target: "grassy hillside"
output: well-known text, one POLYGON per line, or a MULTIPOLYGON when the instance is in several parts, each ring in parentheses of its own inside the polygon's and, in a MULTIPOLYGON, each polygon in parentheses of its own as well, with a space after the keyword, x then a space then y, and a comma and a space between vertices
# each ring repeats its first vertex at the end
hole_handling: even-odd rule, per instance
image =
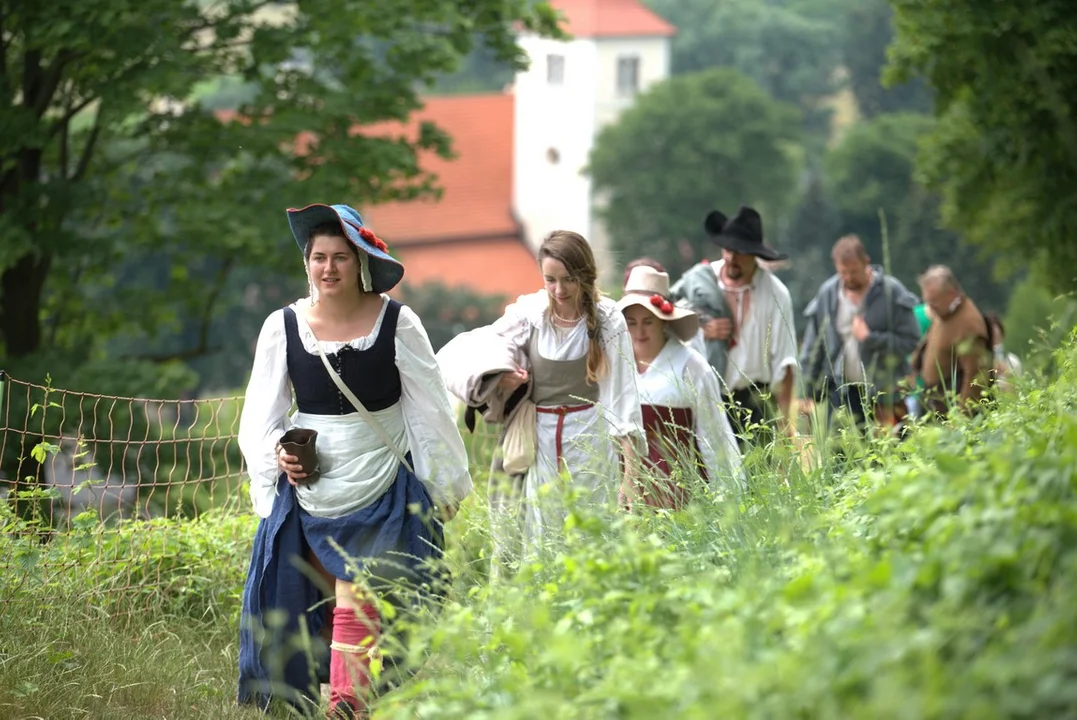
MULTIPOLYGON (((1057 378, 1029 378, 984 418, 920 430, 903 444, 847 445, 843 462, 829 456, 807 473, 787 456, 779 469, 755 475, 752 496, 740 503, 709 497, 680 515, 610 517, 573 513, 562 538, 543 550, 514 580, 491 583, 486 578, 487 531, 481 491, 450 526, 455 592, 436 623, 414 637, 412 655, 425 661, 418 678, 380 701, 377 717, 406 718, 1039 718, 1072 716, 1077 697, 1077 435, 1077 343, 1072 336, 1055 358, 1057 378)), ((46 548, 8 531, 0 549, 26 571, 0 579, 0 717, 235 718, 255 716, 232 707, 237 600, 253 529, 251 519, 208 515, 196 521, 127 526, 123 541, 88 527, 46 548), (112 546, 132 548, 130 562, 93 562, 112 546)))

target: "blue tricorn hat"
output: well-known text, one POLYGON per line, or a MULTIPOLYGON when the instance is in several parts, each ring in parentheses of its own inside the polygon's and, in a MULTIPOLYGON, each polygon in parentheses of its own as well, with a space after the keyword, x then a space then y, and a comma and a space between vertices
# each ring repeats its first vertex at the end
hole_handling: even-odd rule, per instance
POLYGON ((364 225, 361 215, 354 209, 346 205, 312 204, 302 208, 289 208, 287 212, 289 224, 296 241, 301 250, 305 250, 311 229, 319 225, 330 223, 338 223, 349 241, 370 259, 363 262, 363 280, 364 290, 380 293, 388 292, 400 282, 404 274, 404 266, 389 254, 386 244, 364 225), (369 273, 369 287, 367 287, 367 273, 369 273))

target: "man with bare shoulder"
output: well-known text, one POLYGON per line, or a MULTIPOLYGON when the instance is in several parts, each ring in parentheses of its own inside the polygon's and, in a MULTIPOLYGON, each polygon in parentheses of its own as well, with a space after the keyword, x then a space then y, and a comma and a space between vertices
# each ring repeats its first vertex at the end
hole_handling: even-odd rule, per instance
POLYGON ((952 270, 946 266, 936 265, 924 272, 918 280, 924 301, 935 317, 924 339, 914 354, 913 365, 924 381, 924 408, 944 415, 954 400, 964 412, 974 412, 983 394, 992 384, 992 343, 991 330, 983 314, 963 290, 952 270))

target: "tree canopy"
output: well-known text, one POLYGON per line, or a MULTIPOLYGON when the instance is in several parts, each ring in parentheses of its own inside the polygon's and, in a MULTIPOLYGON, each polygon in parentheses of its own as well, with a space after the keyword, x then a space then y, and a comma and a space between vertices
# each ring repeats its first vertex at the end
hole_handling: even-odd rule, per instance
POLYGON ((894 36, 893 11, 887 0, 856 0, 848 4, 844 14, 844 23, 842 59, 850 88, 857 101, 857 108, 862 117, 869 119, 884 113, 910 112, 929 113, 932 107, 931 94, 921 77, 887 87, 882 84, 882 76, 887 60, 887 49, 894 36))
MULTIPOLYGON (((889 271, 915 290, 915 280, 920 273, 932 264, 950 264, 964 286, 984 309, 1003 309, 1006 299, 993 279, 990 264, 982 259, 955 234, 939 227, 939 200, 937 195, 921 187, 915 180, 915 164, 919 140, 932 130, 933 121, 931 117, 914 114, 882 115, 854 126, 827 157, 824 167, 829 193, 840 214, 839 233, 858 233, 874 262, 886 265, 889 271), (885 216, 888 243, 884 247, 881 211, 885 216)), ((826 249, 829 264, 829 243, 826 249)))
POLYGON ((840 25, 829 20, 807 16, 781 4, 755 0, 649 0, 649 6, 679 28, 672 44, 672 72, 676 74, 689 73, 716 67, 734 68, 749 76, 775 99, 796 105, 803 113, 806 127, 826 134, 829 112, 824 101, 836 90, 835 71, 841 59, 840 25))
POLYGON ((614 247, 625 260, 642 254, 657 258, 676 274, 713 249, 707 242, 701 227, 707 211, 718 208, 730 215, 741 203, 756 206, 770 226, 790 207, 796 187, 799 165, 794 146, 799 131, 796 108, 773 100, 749 78, 732 69, 714 69, 675 77, 644 92, 616 123, 601 130, 590 159, 590 174, 606 202, 601 211, 614 247))
POLYGON ((520 67, 526 60, 515 42, 516 24, 545 33, 557 33, 551 8, 523 0, 477 0, 466 3, 431 3, 420 0, 375 4, 362 0, 312 0, 297 4, 255 0, 63 0, 35 3, 0 0, 0 211, 0 351, 10 358, 26 357, 48 346, 85 358, 99 355, 109 338, 151 338, 186 329, 193 342, 150 359, 191 358, 203 353, 218 299, 236 291, 237 270, 264 273, 298 268, 298 258, 275 249, 287 247, 283 207, 334 198, 356 204, 428 192, 433 182, 417 168, 416 148, 450 154, 450 138, 427 124, 416 142, 357 133, 356 126, 404 118, 421 104, 417 94, 456 67, 478 42, 499 59, 520 67), (238 108, 227 114, 198 98, 224 78, 238 108))
POLYGON ((1035 261, 1049 283, 1058 290, 1071 290, 1077 277, 1077 17, 1069 0, 1031 0, 1021 3, 1001 3, 988 0, 890 0, 895 10, 896 38, 890 50, 889 82, 898 82, 921 74, 933 88, 939 120, 919 155, 919 171, 927 184, 943 193, 943 222, 998 257, 1005 268, 1022 268, 1035 261))

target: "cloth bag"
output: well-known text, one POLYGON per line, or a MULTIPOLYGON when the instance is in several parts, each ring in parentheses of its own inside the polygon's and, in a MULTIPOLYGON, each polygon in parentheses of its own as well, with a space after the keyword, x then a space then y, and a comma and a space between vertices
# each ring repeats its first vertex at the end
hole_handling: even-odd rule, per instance
POLYGON ((502 461, 505 472, 510 475, 525 474, 536 461, 536 424, 537 414, 535 404, 527 397, 520 401, 506 427, 502 448, 502 461))

